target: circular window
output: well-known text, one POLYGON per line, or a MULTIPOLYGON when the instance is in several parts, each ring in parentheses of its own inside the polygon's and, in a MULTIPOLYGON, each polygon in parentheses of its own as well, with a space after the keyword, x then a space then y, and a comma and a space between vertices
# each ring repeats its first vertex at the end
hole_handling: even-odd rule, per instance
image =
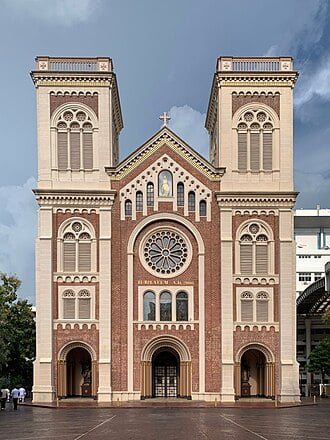
POLYGON ((147 236, 147 238, 141 243, 140 255, 142 255, 142 262, 145 268, 150 272, 158 275, 162 277, 171 277, 176 276, 185 270, 189 264, 191 259, 191 252, 189 240, 179 232, 172 230, 159 230, 147 236))

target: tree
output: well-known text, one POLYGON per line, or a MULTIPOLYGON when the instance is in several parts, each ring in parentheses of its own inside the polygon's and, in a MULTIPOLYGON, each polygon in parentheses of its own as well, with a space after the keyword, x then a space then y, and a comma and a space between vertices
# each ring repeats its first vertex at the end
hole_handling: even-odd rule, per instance
POLYGON ((326 337, 313 349, 309 356, 308 371, 316 373, 320 373, 322 378, 322 384, 324 384, 326 375, 330 375, 330 337, 326 337))
POLYGON ((322 317, 322 321, 324 322, 324 324, 329 325, 330 325, 330 308, 328 308, 325 312, 322 317))
POLYGON ((5 387, 22 386, 29 389, 32 385, 32 378, 33 362, 35 355, 35 324, 31 306, 27 301, 18 299, 17 291, 21 284, 20 280, 14 276, 8 276, 4 273, 0 273, 0 380, 5 387))

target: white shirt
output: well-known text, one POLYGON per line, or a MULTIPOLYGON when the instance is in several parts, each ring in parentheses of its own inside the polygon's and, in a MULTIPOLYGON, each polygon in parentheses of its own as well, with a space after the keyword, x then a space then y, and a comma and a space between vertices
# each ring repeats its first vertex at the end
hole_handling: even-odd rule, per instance
POLYGON ((15 398, 19 398, 20 393, 18 389, 16 388, 14 388, 11 393, 12 397, 15 398))

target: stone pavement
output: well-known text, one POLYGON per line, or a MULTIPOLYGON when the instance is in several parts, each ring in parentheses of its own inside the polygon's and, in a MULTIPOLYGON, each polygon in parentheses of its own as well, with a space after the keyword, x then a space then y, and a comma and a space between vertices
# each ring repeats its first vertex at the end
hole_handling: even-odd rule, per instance
POLYGON ((17 411, 12 410, 12 405, 0 413, 0 440, 39 440, 43 439, 86 440, 116 439, 135 440, 182 440, 282 440, 292 439, 315 440, 329 440, 330 426, 330 399, 325 399, 317 405, 275 409, 267 408, 121 408, 43 408, 24 405, 20 405, 17 411))

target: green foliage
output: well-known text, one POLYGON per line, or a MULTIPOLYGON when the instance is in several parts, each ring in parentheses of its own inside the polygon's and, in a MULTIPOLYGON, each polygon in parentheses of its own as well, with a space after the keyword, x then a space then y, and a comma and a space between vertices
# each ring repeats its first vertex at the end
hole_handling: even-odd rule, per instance
POLYGON ((309 357, 308 370, 315 373, 321 373, 322 379, 322 383, 324 383, 325 375, 330 376, 330 337, 326 337, 313 349, 309 357))
POLYGON ((8 276, 0 272, 0 381, 6 387, 11 388, 15 386, 23 386, 28 389, 31 389, 32 383, 33 361, 35 357, 35 324, 31 307, 27 300, 19 300, 17 296, 17 291, 22 283, 14 276, 8 276))
POLYGON ((330 325, 330 308, 328 308, 325 312, 322 317, 322 321, 324 322, 324 324, 329 325, 330 325))

